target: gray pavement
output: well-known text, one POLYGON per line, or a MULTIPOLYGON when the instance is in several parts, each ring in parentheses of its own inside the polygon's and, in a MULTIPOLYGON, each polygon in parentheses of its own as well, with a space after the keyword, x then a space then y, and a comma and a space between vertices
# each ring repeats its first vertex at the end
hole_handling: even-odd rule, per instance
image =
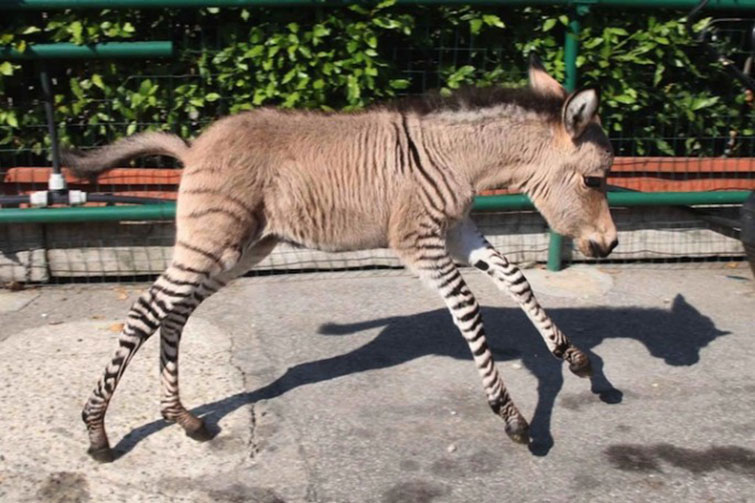
POLYGON ((114 463, 100 466, 89 459, 79 411, 115 346, 115 337, 128 307, 145 285, 69 285, 0 293, 0 502, 390 502, 646 502, 755 502, 755 283, 744 263, 734 267, 672 269, 575 267, 558 274, 533 269, 526 272, 550 314, 577 345, 590 352, 597 374, 590 380, 576 378, 551 357, 524 315, 482 275, 464 273, 481 302, 489 341, 512 396, 532 425, 533 444, 524 447, 508 441, 501 421, 487 408, 471 357, 437 295, 406 274, 346 273, 240 279, 201 306, 186 328, 181 357, 181 389, 185 401, 219 434, 208 443, 196 443, 159 419, 157 338, 148 341, 127 371, 107 416, 108 431, 118 457, 114 463))

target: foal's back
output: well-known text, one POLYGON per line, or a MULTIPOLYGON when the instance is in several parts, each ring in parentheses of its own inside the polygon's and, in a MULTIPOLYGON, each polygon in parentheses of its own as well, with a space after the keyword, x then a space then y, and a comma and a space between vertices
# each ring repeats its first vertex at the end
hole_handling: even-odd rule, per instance
POLYGON ((198 198, 208 195, 217 202, 239 200, 265 219, 265 232, 306 246, 329 250, 342 250, 385 246, 392 204, 406 188, 406 182, 411 180, 405 134, 399 113, 378 110, 351 114, 326 114, 314 112, 285 112, 263 109, 225 118, 216 123, 197 139, 183 160, 185 165, 179 196, 179 216, 198 206, 198 198))

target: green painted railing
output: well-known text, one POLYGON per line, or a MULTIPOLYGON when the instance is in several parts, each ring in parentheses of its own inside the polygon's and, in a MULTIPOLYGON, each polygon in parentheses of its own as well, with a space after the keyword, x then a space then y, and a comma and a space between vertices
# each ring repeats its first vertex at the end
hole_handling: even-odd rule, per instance
POLYGON ((154 220, 171 220, 175 218, 175 203, 167 203, 163 204, 92 207, 33 208, 20 209, 16 208, 0 209, 0 224, 81 222, 104 221, 131 221, 154 220))
MULTIPOLYGON (((18 208, 0 209, 0 224, 81 222, 102 221, 133 221, 174 220, 176 203, 161 204, 94 207, 32 208, 16 209, 18 208)), ((724 191, 720 192, 665 192, 653 193, 631 192, 612 192, 608 194, 609 205, 616 207, 675 205, 686 206, 736 204, 741 204, 750 196, 750 191, 724 191)), ((485 196, 476 198, 473 207, 474 211, 501 211, 534 210, 534 206, 526 195, 515 195, 485 196)))
POLYGON ((78 45, 71 43, 33 44, 27 46, 23 52, 9 47, 0 47, 0 59, 21 59, 25 60, 36 59, 94 59, 117 58, 139 58, 170 57, 173 53, 173 43, 169 41, 136 41, 134 42, 111 42, 82 45, 78 45))
MULTIPOLYGON (((175 8, 272 6, 308 5, 313 6, 343 6, 357 3, 366 5, 377 4, 379 0, 0 0, 0 9, 15 10, 71 9, 90 8, 175 8)), ((527 6, 539 5, 558 6, 576 6, 630 8, 660 8, 693 9, 700 0, 396 0, 400 4, 461 4, 527 6)), ((746 9, 755 7, 755 0, 710 0, 705 9, 746 9)))

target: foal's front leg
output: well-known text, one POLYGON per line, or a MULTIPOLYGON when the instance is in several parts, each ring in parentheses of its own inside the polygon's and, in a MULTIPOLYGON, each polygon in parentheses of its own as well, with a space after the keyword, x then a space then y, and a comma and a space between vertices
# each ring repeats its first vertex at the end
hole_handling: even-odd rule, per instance
POLYGON ((569 340, 557 327, 537 301, 528 282, 522 272, 495 249, 482 235, 474 223, 468 218, 449 231, 447 239, 448 249, 456 259, 469 264, 484 272, 495 282, 499 289, 507 291, 520 306, 535 326, 553 355, 568 362, 571 371, 581 377, 588 377, 592 375, 590 362, 586 354, 573 345, 569 340))
POLYGON ((408 225, 391 244, 399 256, 406 265, 440 293, 452 315, 454 322, 467 342, 482 380, 485 392, 490 406, 495 413, 504 419, 506 432, 511 439, 520 443, 529 443, 529 426, 511 399, 498 372, 487 344, 479 306, 445 248, 445 239, 440 228, 430 219, 424 222, 414 222, 408 225))

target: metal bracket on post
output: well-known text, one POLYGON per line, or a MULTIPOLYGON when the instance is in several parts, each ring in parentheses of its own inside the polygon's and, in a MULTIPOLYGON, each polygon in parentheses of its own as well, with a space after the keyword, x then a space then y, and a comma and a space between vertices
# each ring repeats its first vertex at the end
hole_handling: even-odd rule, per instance
POLYGON ((65 180, 61 172, 59 146, 56 126, 54 118, 54 97, 52 92, 51 83, 47 69, 46 63, 42 61, 39 68, 41 87, 43 95, 44 105, 49 136, 51 144, 52 170, 48 183, 48 191, 61 192, 65 190, 66 186, 65 180))

